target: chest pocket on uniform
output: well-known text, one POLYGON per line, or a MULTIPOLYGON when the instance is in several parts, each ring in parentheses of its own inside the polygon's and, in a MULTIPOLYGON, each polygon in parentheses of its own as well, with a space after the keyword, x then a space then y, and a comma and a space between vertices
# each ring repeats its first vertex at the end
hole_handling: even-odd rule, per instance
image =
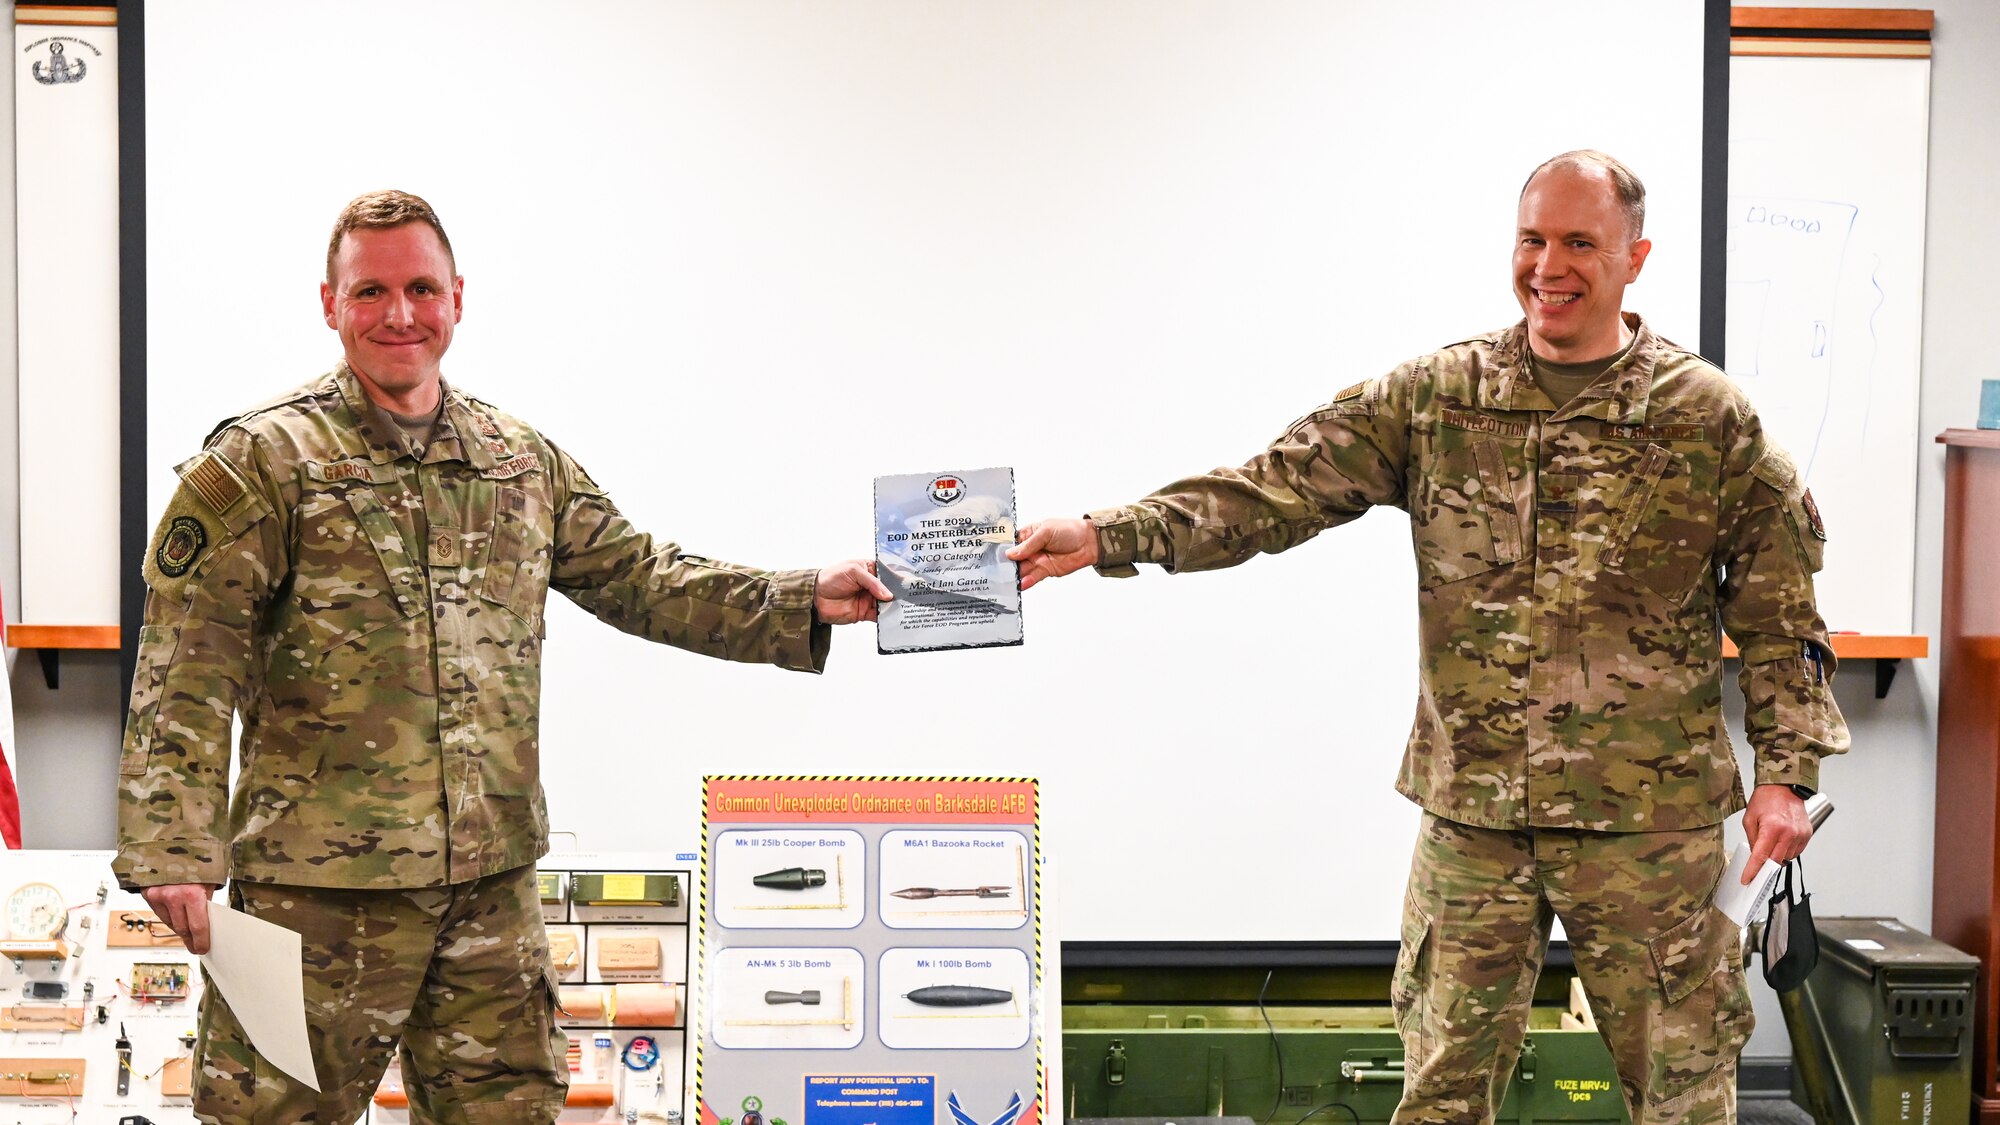
POLYGON ((535 629, 540 628, 551 568, 552 515, 547 504, 539 495, 519 486, 503 483, 496 487, 492 551, 481 589, 481 597, 506 607, 535 629))
POLYGON ((1600 559, 1604 566, 1621 571, 1676 606, 1684 604, 1709 563, 1716 539, 1716 499, 1712 483, 1699 479, 1687 458, 1654 443, 1640 457, 1636 473, 1629 479, 1600 559))
POLYGON ((419 613, 421 592, 397 523, 367 482, 357 482, 306 491, 300 499, 298 563, 294 571, 293 593, 302 625, 312 642, 305 651, 322 652, 419 613))
POLYGON ((1509 471, 1502 440, 1446 428, 1439 430, 1435 452, 1422 483, 1422 500, 1412 515, 1420 588, 1427 589, 1484 573, 1498 566, 1515 563, 1523 557, 1523 542, 1516 500, 1516 486, 1509 471))

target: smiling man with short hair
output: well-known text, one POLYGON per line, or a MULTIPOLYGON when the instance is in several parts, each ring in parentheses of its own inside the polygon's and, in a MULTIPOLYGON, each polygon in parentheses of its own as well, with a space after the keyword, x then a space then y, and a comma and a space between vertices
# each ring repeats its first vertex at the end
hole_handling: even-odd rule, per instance
POLYGON ((1820 758, 1846 750, 1849 738, 1826 681, 1834 663, 1812 591, 1825 533, 1797 470, 1726 375, 1621 309, 1646 260, 1643 186, 1625 166, 1599 151, 1558 155, 1531 174, 1519 201, 1512 274, 1524 321, 1447 347, 1336 394, 1244 465, 1183 479, 1131 505, 1025 527, 1014 551, 1027 587, 1086 567, 1125 577, 1144 561, 1176 572, 1224 567, 1295 546, 1380 504, 1409 512, 1418 576, 1421 693, 1397 788, 1424 809, 1405 904, 1393 999, 1408 1069, 1396 1125, 1491 1123, 1518 1055, 1553 919, 1560 917, 1635 1125, 1710 1125, 1734 1121, 1734 1063, 1753 1025, 1737 926, 1711 905, 1724 865, 1722 820, 1741 808, 1757 866, 1797 856, 1812 834, 1801 800, 1817 783, 1820 758), (1738 644, 1755 778, 1748 802, 1721 715, 1721 623, 1738 644))
POLYGON ((347 1125, 359 1116, 400 1040, 412 1120, 450 1125, 552 1122, 563 1107, 568 1072, 533 864, 548 848, 538 717, 544 601, 552 588, 614 628, 710 656, 819 672, 834 625, 872 619, 886 591, 863 560, 813 570, 763 571, 710 560, 638 531, 569 454, 529 425, 444 381, 440 365, 463 313, 463 286, 440 221, 422 198, 389 190, 354 199, 336 222, 319 296, 345 356, 332 372, 215 427, 202 452, 176 468, 181 479, 144 564, 149 589, 121 762, 119 884, 139 891, 195 954, 207 952, 209 896, 227 880, 233 906, 302 934, 307 1017, 320 1094, 262 1061, 218 990, 203 993, 194 1110, 204 1123, 347 1125), (241 775, 229 793, 231 719, 242 717, 241 775))

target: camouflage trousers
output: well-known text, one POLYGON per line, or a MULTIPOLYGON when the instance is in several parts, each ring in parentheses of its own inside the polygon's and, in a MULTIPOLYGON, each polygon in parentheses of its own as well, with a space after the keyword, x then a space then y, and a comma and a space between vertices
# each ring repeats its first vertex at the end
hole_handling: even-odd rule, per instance
POLYGON ((259 1058, 218 989, 203 991, 194 1107, 197 1119, 210 1125, 349 1125, 362 1114, 400 1040, 403 1078, 412 1123, 481 1125, 552 1122, 562 1107, 567 1087, 566 1036, 555 1024, 555 999, 532 864, 453 886, 406 891, 367 891, 234 882, 230 899, 240 910, 302 934, 307 1029, 322 1093, 316 1093, 259 1058))
POLYGON ((1466 826, 1425 813, 1413 859, 1392 996, 1406 1059, 1405 1093, 1393 1119, 1395 1125, 1492 1123, 1522 1046, 1533 990, 1550 940, 1552 916, 1561 919, 1600 1033, 1608 1045, 1633 1125, 1731 1125, 1735 1120, 1735 1062, 1755 1022, 1742 963, 1740 929, 1712 905, 1725 859, 1720 826, 1685 831, 1606 833, 1556 829, 1498 830, 1466 826))

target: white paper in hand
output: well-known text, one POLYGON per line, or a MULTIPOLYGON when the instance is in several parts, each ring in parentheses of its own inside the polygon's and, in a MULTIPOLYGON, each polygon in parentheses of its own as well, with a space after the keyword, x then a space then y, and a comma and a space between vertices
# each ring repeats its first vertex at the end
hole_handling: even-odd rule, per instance
POLYGON ((1752 851, 1747 844, 1740 844, 1731 852, 1730 861, 1715 894, 1715 905, 1742 928, 1759 919, 1767 907, 1773 884, 1783 869, 1782 865, 1767 859, 1749 886, 1742 885, 1741 880, 1752 851))
POLYGON ((273 1066, 317 1092, 321 1089, 313 1066, 303 1001, 302 945, 300 934, 213 902, 209 905, 210 952, 200 958, 214 986, 218 987, 257 1053, 273 1066))

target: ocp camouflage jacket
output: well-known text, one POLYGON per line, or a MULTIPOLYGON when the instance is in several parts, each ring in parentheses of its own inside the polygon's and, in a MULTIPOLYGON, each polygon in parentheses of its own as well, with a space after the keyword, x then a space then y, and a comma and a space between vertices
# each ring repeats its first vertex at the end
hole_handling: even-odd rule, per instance
POLYGON ((373 890, 457 883, 532 862, 547 849, 538 721, 544 602, 551 587, 620 630, 712 656, 819 671, 830 631, 812 620, 814 571, 758 571, 700 558, 637 531, 570 457, 527 425, 447 386, 441 416, 420 462, 378 418, 346 366, 217 428, 203 453, 178 467, 181 482, 146 556, 147 601, 121 761, 120 840, 114 868, 123 886, 245 880, 373 890), (231 714, 242 718, 240 776, 227 803, 231 714))
POLYGON ((1812 589, 1826 535, 1792 460, 1766 437, 1749 403, 1722 372, 1627 317, 1638 336, 1629 354, 1559 411, 1537 386, 1528 367, 1524 325, 1459 343, 1347 390, 1295 424, 1248 464, 1181 480, 1130 506, 1095 513, 1103 573, 1125 576, 1141 561, 1180 571, 1230 567, 1260 552, 1282 551, 1383 504, 1409 512, 1417 563, 1421 694, 1397 789, 1432 813, 1470 825, 1625 831, 1684 829, 1717 823, 1745 802, 1721 713, 1722 630, 1737 641, 1757 783, 1816 784, 1820 758, 1846 750, 1849 736, 1825 680, 1835 665, 1812 589))

